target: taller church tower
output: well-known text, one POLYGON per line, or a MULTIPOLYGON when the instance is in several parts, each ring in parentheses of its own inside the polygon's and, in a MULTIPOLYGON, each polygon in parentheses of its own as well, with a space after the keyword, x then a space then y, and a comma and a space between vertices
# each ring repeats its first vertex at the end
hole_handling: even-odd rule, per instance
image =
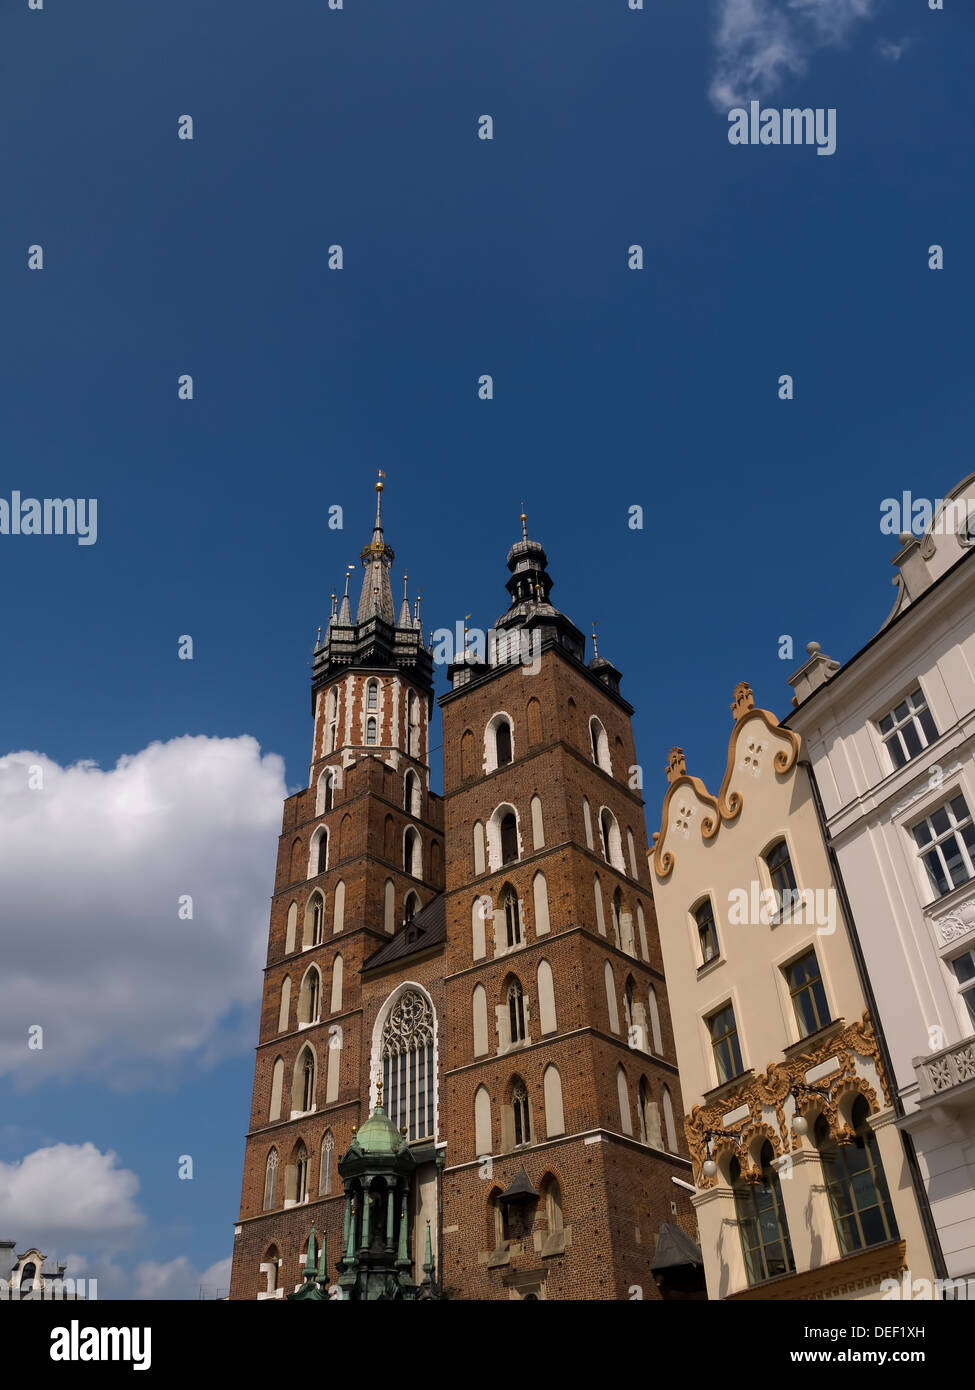
POLYGON ((429 754, 434 660, 406 598, 395 614, 379 484, 373 537, 362 553, 362 587, 354 619, 347 584, 313 657, 313 744, 307 788, 286 800, 273 900, 252 1108, 231 1282, 232 1299, 286 1297, 317 1268, 331 1295, 376 1297, 376 1287, 349 1271, 396 1269, 385 1298, 408 1286, 454 1299, 648 1299, 700 1284, 688 1192, 670 1180, 691 1177, 649 878, 639 773, 619 671, 599 656, 586 664, 584 636, 551 602, 547 556, 526 530, 508 554, 510 604, 480 650, 467 646, 446 669, 451 688, 442 697, 445 797, 429 790, 429 754), (361 1163, 356 1130, 368 1121, 377 1134, 403 1135, 394 1173, 361 1163))

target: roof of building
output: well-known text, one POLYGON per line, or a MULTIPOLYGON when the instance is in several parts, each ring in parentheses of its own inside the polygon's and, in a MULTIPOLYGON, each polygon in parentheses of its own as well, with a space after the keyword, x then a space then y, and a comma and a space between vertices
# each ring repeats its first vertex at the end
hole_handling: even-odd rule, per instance
POLYGON ((393 937, 363 962, 362 971, 370 970, 394 961, 401 960, 446 942, 445 896, 439 893, 411 919, 398 927, 393 937))
POLYGON ((657 1271, 665 1269, 690 1265, 703 1266, 703 1259, 701 1251, 697 1244, 676 1224, 664 1221, 660 1227, 656 1252, 651 1263, 651 1269, 657 1271))

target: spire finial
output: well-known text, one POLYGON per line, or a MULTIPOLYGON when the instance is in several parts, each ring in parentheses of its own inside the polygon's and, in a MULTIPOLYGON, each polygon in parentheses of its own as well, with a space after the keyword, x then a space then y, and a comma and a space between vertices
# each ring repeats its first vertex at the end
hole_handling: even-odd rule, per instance
POLYGON ((348 565, 345 577, 344 597, 348 599, 348 590, 350 578, 354 570, 354 565, 348 565))
POLYGON ((527 527, 527 518, 524 509, 523 498, 521 504, 521 511, 520 518, 522 526, 522 534, 524 542, 528 540, 527 527))
POLYGON ((469 613, 464 616, 464 653, 466 657, 468 649, 468 620, 472 615, 469 613))
POLYGON ((382 494, 384 490, 384 484, 383 480, 386 476, 383 470, 379 468, 378 473, 378 479, 375 488, 377 495, 377 506, 375 527, 381 529, 381 506, 382 494))
POLYGON ((321 635, 322 629, 320 623, 317 630, 316 649, 321 646, 321 635))
POLYGON ((376 1087, 377 1085, 377 1107, 381 1108, 383 1103, 383 1076, 380 1071, 377 1075, 376 1087))
POLYGON ((592 637, 594 649, 594 657, 598 659, 597 632, 598 620, 592 620, 592 637))
POLYGON ((404 603, 407 598, 407 592, 408 574, 404 572, 403 580, 404 584, 404 603))

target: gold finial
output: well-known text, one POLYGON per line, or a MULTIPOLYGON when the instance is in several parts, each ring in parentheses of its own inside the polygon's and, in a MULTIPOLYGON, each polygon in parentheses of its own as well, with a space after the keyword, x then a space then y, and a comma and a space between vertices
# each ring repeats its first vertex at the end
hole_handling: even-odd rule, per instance
POLYGON ((375 485, 375 489, 377 494, 377 506, 375 528, 381 529, 381 501, 384 488, 383 480, 386 476, 383 470, 378 470, 378 480, 375 485))
POLYGON ((522 511, 521 509, 520 519, 522 526, 522 533, 524 542, 528 540, 527 529, 527 520, 524 508, 523 498, 521 504, 522 511))
POLYGON ((594 657, 598 659, 597 633, 596 631, 598 624, 598 620, 592 620, 592 637, 594 649, 594 657))
POLYGON ((739 682, 734 689, 733 701, 730 707, 735 721, 754 707, 754 699, 752 690, 748 682, 739 682))
POLYGON ((466 656, 468 648, 468 620, 473 614, 469 613, 464 616, 464 652, 466 656))
POLYGON ((382 1108, 383 1100, 383 1077, 380 1072, 377 1076, 377 1080, 376 1084, 377 1088, 377 1106, 382 1108))
POLYGON ((403 579, 404 585, 404 602, 407 601, 407 594, 408 574, 404 573, 403 579))
POLYGON ((321 635, 322 629, 320 624, 317 631, 317 637, 316 646, 321 646, 321 635))
POLYGON ((670 750, 666 772, 668 783, 673 783, 680 777, 686 775, 686 769, 684 753, 680 747, 675 746, 670 750))

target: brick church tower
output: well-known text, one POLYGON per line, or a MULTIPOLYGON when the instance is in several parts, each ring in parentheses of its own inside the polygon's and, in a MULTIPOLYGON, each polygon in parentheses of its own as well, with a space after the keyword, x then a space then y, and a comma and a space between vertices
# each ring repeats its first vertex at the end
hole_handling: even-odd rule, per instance
POLYGON ((630 720, 617 669, 598 655, 586 665, 583 634, 551 605, 546 554, 525 528, 508 555, 510 605, 481 650, 469 644, 448 667, 449 690, 443 697, 444 798, 430 791, 429 734, 436 646, 428 648, 405 593, 397 619, 389 580, 393 554, 383 535, 380 481, 373 539, 362 551, 363 587, 354 619, 347 590, 313 656, 314 743, 308 787, 285 801, 231 1289, 234 1300, 288 1296, 324 1238, 326 1283, 365 1227, 382 1247, 381 1222, 362 1222, 362 1203, 394 1220, 418 1286, 432 1260, 437 1291, 452 1299, 653 1299, 699 1288, 689 1193, 670 1179, 691 1177, 647 862, 647 846, 630 720), (384 1190, 343 1187, 337 1164, 378 1104, 409 1144, 414 1164, 407 1197, 384 1190))

